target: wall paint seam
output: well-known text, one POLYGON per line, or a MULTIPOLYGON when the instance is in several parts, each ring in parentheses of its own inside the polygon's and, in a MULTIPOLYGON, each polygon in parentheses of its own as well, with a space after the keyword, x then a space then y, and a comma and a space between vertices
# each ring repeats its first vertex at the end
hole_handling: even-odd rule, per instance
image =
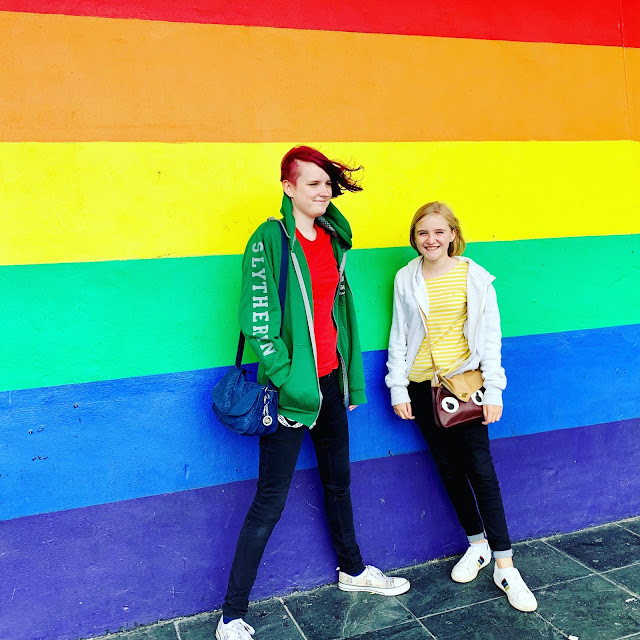
POLYGON ((631 97, 631 81, 629 76, 628 61, 628 53, 625 38, 625 25, 623 4, 623 0, 619 0, 620 18, 620 25, 622 44, 622 52, 623 68, 625 83, 626 109, 627 119, 627 135, 631 140, 633 129, 633 123, 631 97))

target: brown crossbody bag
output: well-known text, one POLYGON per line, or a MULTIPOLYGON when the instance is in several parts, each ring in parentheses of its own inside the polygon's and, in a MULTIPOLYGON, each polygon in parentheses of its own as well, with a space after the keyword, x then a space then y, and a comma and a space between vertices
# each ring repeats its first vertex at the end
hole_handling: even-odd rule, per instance
POLYGON ((480 370, 468 371, 449 378, 441 377, 438 372, 432 352, 427 321, 425 316, 425 323, 427 327, 426 336, 429 343, 429 348, 434 374, 431 384, 433 415, 436 426, 440 428, 447 428, 465 425, 484 419, 482 403, 484 395, 484 381, 480 370))

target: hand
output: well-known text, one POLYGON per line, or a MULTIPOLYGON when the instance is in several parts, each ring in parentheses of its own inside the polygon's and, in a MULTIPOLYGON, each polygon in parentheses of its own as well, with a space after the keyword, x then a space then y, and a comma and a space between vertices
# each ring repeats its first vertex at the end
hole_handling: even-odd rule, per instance
POLYGON ((492 405, 483 405, 483 414, 485 419, 482 424, 487 425, 491 423, 498 422, 500 419, 502 414, 503 408, 502 406, 492 405))
POLYGON ((414 418, 411 407, 411 402, 401 403, 393 405, 394 412, 400 417, 404 420, 408 419, 413 420, 414 418))
POLYGON ((348 409, 350 410, 348 411, 352 411, 359 405, 349 405, 348 409))

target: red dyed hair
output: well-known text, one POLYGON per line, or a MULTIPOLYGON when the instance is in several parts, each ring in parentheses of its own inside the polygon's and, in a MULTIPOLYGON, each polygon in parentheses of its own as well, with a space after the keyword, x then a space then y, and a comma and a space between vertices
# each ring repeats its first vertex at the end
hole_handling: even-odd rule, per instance
POLYGON ((281 182, 285 180, 295 185, 300 174, 299 162, 310 162, 317 165, 329 175, 332 183, 332 197, 337 197, 345 191, 355 192, 363 190, 357 180, 352 177, 353 173, 361 170, 362 166, 353 168, 339 162, 330 160, 326 156, 316 149, 308 146, 297 146, 288 151, 283 158, 281 164, 281 182))

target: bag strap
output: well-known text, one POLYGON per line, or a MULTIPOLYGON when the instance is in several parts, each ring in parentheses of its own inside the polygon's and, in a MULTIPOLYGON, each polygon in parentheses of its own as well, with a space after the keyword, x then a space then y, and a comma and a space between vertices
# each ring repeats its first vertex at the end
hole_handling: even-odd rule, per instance
POLYGON ((440 377, 438 374, 438 370, 435 363, 433 356, 429 334, 428 321, 426 316, 424 316, 426 328, 426 332, 425 337, 427 338, 429 349, 430 356, 431 358, 434 376, 435 384, 431 386, 440 386, 440 377))
MULTIPOLYGON (((282 245, 278 292, 281 310, 281 327, 284 317, 284 309, 286 292, 288 275, 288 243, 283 224, 278 222, 281 231, 282 245)), ((245 336, 241 330, 239 340, 235 364, 238 368, 241 364, 245 343, 245 336)))

